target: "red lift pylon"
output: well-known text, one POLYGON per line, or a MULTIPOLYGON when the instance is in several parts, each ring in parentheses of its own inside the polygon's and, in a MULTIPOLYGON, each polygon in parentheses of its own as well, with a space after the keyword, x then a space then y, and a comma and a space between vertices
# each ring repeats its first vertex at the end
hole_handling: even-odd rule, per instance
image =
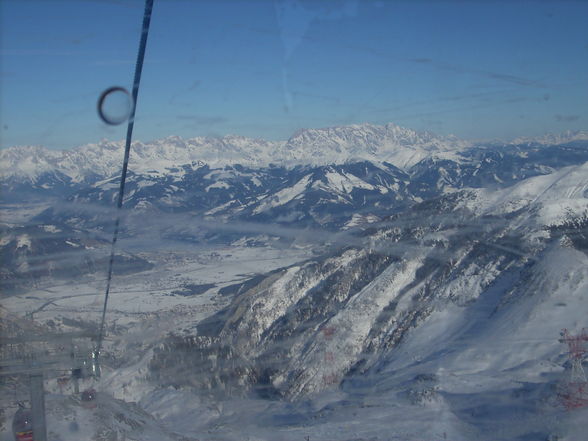
POLYGON ((568 411, 569 410, 585 407, 588 407, 588 381, 582 364, 584 356, 588 350, 586 347, 588 342, 588 333, 584 327, 580 334, 575 336, 571 335, 567 329, 563 329, 561 333, 561 337, 559 341, 568 345, 569 349, 569 357, 571 368, 569 377, 563 385, 558 395, 562 403, 568 411))

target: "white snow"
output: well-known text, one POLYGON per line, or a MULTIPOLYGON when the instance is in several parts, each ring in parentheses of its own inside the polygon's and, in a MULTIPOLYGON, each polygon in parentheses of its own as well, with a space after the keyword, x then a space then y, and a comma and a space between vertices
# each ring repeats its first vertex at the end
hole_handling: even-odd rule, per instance
POLYGON ((356 213, 352 215, 352 218, 342 227, 343 231, 354 227, 372 223, 379 222, 381 219, 377 216, 369 214, 360 214, 356 213))
POLYGON ((261 200, 260 204, 254 209, 254 214, 258 214, 269 209, 283 205, 289 202, 303 193, 306 189, 310 181, 311 175, 306 175, 295 184, 293 186, 283 189, 271 196, 261 200))
POLYGON ((52 233, 57 233, 63 231, 54 225, 41 225, 42 228, 46 231, 52 233))
MULTIPOLYGON (((374 186, 349 173, 343 173, 329 172, 325 174, 328 181, 328 186, 333 189, 334 189, 343 193, 350 193, 355 188, 371 190, 374 190, 374 186)), ((316 188, 321 186, 322 182, 318 181, 313 184, 316 188)))
POLYGON ((16 247, 17 249, 22 248, 31 248, 31 237, 27 234, 23 234, 16 237, 16 241, 17 241, 16 247))
POLYGON ((230 186, 227 182, 223 181, 217 181, 205 188, 205 192, 209 192, 210 189, 218 188, 222 188, 226 189, 230 188, 230 186))
POLYGON ((545 225, 558 224, 563 221, 568 212, 579 214, 588 209, 588 162, 577 166, 566 167, 550 174, 530 178, 501 190, 493 191, 485 189, 473 190, 475 197, 462 202, 462 206, 466 206, 477 213, 500 214, 508 214, 524 208, 537 207, 539 215, 532 218, 535 223, 545 225))

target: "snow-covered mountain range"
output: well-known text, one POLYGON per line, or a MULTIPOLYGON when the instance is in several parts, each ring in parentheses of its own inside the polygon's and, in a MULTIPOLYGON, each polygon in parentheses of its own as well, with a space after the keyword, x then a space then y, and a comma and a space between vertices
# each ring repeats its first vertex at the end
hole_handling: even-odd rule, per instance
MULTIPOLYGON (((104 378, 99 382, 101 391, 121 400, 105 398, 97 426, 116 424, 118 433, 157 432, 157 423, 200 440, 205 432, 219 439, 242 439, 243 432, 259 439, 417 440, 436 439, 497 441, 543 439, 584 440, 586 411, 565 414, 566 348, 558 338, 562 327, 576 334, 586 327, 588 276, 588 136, 583 132, 512 142, 470 143, 393 126, 360 125, 300 132, 284 143, 234 137, 181 139, 176 137, 133 146, 116 262, 117 295, 112 298, 112 327, 104 347, 104 378), (284 251, 305 250, 294 259, 284 251), (110 411, 125 417, 113 424, 110 411)), ((99 307, 100 295, 114 219, 122 144, 105 142, 66 152, 52 152, 39 148, 14 148, 2 151, 3 213, 25 212, 24 220, 2 221, 0 284, 10 308, 67 329, 88 326, 99 307)), ((72 416, 75 404, 55 393, 49 403, 56 421, 63 407, 72 416)))
MULTIPOLYGON (((453 158, 460 152, 475 144, 455 137, 442 137, 429 132, 419 132, 392 124, 381 126, 369 124, 361 124, 320 129, 305 129, 299 131, 286 141, 268 141, 237 136, 184 138, 173 136, 149 142, 134 141, 132 145, 130 169, 136 173, 156 173, 165 174, 169 169, 189 164, 205 164, 212 168, 217 168, 237 164, 253 167, 266 167, 271 164, 284 166, 303 165, 329 165, 366 160, 381 163, 386 162, 406 171, 424 158, 453 158)), ((44 176, 53 175, 55 179, 68 180, 73 183, 90 182, 112 176, 120 171, 124 145, 123 141, 115 142, 104 140, 98 143, 85 145, 71 150, 51 150, 36 146, 17 146, 0 150, 0 179, 38 183, 44 176)), ((568 132, 557 135, 549 135, 539 138, 521 138, 502 145, 556 145, 577 141, 588 141, 588 132, 568 132)))
MULTIPOLYGON (((467 146, 466 142, 453 138, 440 137, 427 132, 421 133, 391 124, 383 126, 364 124, 331 128, 300 130, 288 140, 274 142, 237 136, 184 138, 173 136, 146 143, 137 141, 132 144, 131 169, 138 173, 155 170, 164 173, 166 169, 186 164, 202 162, 214 168, 236 164, 258 167, 267 166, 272 163, 283 165, 311 164, 315 165, 340 164, 352 160, 369 160, 392 163, 402 168, 412 165, 434 152, 452 151, 467 146)), ((96 176, 108 177, 119 171, 124 141, 112 142, 104 140, 99 143, 86 145, 70 150, 58 151, 45 149, 41 147, 11 147, 0 152, 0 178, 27 178, 33 182, 47 172, 66 176, 74 182, 83 182, 96 176)))
MULTIPOLYGON (((490 193, 536 176, 552 175, 560 169, 588 162, 588 143, 584 132, 562 134, 557 137, 519 144, 473 144, 453 138, 445 138, 392 125, 378 126, 367 124, 301 131, 285 142, 270 142, 239 137, 181 139, 174 136, 146 144, 139 142, 133 144, 124 205, 130 218, 123 222, 123 233, 134 237, 149 232, 163 237, 190 241, 215 240, 227 243, 279 227, 341 231, 366 227, 421 202, 466 189, 485 190, 490 193)), ((80 240, 73 238, 75 231, 92 232, 87 236, 96 241, 96 233, 105 241, 112 227, 114 206, 118 191, 122 143, 103 142, 68 151, 51 151, 37 147, 17 147, 1 151, 1 188, 4 202, 51 200, 51 206, 35 218, 47 236, 64 236, 60 248, 69 249, 80 240)), ((18 246, 18 234, 10 232, 5 237, 15 237, 14 241, 5 240, 3 253, 19 262, 30 253, 18 246)))

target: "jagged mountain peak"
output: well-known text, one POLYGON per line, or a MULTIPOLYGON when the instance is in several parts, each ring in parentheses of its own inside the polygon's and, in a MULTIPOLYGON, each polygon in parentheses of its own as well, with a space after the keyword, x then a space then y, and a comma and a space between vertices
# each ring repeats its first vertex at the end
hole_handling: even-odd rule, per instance
POLYGON ((402 169, 407 169, 421 160, 436 153, 450 151, 458 151, 468 146, 469 143, 454 137, 442 137, 426 131, 421 132, 406 128, 390 123, 382 126, 366 123, 360 124, 313 129, 302 129, 295 133, 286 143, 283 150, 283 155, 286 161, 297 163, 304 162, 319 165, 330 163, 346 163, 350 158, 379 162, 386 161, 402 169))
MULTIPOLYGON (((186 138, 176 135, 149 141, 134 141, 132 145, 130 168, 139 172, 151 170, 165 171, 165 169, 201 160, 213 167, 235 164, 254 166, 266 166, 272 163, 286 165, 310 164, 314 165, 341 164, 354 160, 386 161, 400 168, 406 168, 435 152, 456 150, 468 144, 455 138, 438 136, 428 132, 420 132, 390 123, 382 126, 367 123, 314 129, 302 129, 286 141, 270 141, 237 135, 228 135, 220 137, 206 136, 186 138)), ((98 175, 106 177, 118 172, 123 155, 124 141, 114 141, 103 139, 96 143, 91 143, 69 150, 51 150, 38 146, 13 147, 0 151, 1 166, 0 175, 5 178, 22 176, 31 179, 48 172, 60 172, 77 182, 83 181, 89 175, 98 175)))
MULTIPOLYGON (((185 138, 175 135, 151 141, 133 141, 129 169, 139 173, 155 172, 166 175, 169 170, 193 163, 204 163, 213 168, 237 164, 254 167, 265 167, 271 164, 282 166, 344 164, 351 162, 368 161, 375 163, 387 163, 405 171, 425 159, 436 158, 460 161, 463 152, 476 145, 452 136, 441 136, 425 131, 418 131, 393 124, 377 125, 366 123, 300 130, 286 141, 271 141, 235 135, 228 135, 220 137, 204 136, 185 138)), ((36 182, 44 173, 62 175, 74 182, 102 179, 117 174, 120 170, 124 149, 124 141, 112 141, 103 139, 98 142, 84 145, 70 150, 51 150, 38 146, 11 147, 0 151, 0 176, 4 179, 14 179, 26 182, 36 182)), ((588 139, 588 132, 566 132, 559 135, 547 135, 533 145, 541 142, 545 145, 562 143, 566 141, 588 139)), ((517 143, 530 143, 521 138, 517 143)))

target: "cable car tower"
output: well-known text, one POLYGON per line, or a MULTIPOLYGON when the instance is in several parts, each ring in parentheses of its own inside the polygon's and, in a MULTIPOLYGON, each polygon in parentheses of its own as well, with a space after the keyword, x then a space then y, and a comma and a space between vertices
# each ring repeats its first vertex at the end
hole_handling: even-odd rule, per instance
POLYGON ((97 359, 93 350, 94 342, 97 337, 95 333, 89 332, 75 332, 55 334, 4 336, 0 341, 0 376, 23 376, 28 377, 30 386, 30 397, 33 441, 47 441, 47 434, 45 412, 45 403, 44 380, 47 376, 66 371, 71 373, 76 393, 79 392, 79 379, 99 376, 100 371, 97 359))
POLYGON ((569 349, 569 359, 571 366, 570 374, 568 380, 563 386, 558 394, 560 399, 565 407, 569 410, 585 407, 588 407, 588 381, 583 366, 583 360, 585 355, 588 351, 588 333, 585 328, 577 335, 571 335, 567 329, 563 329, 561 333, 561 337, 559 341, 568 345, 569 349))

